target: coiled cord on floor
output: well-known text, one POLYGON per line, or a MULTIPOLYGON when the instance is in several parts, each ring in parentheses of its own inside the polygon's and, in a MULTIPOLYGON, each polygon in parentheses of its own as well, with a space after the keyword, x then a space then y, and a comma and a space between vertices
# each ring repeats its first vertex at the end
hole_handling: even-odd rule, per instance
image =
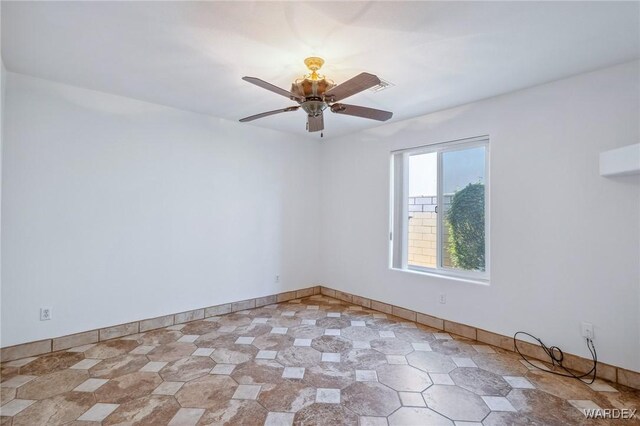
POLYGON ((562 350, 556 346, 547 347, 542 341, 542 340, 524 331, 517 331, 513 337, 515 350, 523 359, 526 363, 537 369, 556 375, 578 379, 584 383, 591 384, 595 381, 597 370, 597 353, 592 339, 586 338, 588 348, 592 356, 593 366, 587 373, 577 375, 565 367, 563 365, 564 355, 562 350), (531 363, 519 350, 517 344, 517 336, 521 334, 525 335, 535 340, 549 357, 553 366, 559 366, 565 373, 550 370, 546 370, 531 363), (592 375, 590 381, 582 380, 592 375))

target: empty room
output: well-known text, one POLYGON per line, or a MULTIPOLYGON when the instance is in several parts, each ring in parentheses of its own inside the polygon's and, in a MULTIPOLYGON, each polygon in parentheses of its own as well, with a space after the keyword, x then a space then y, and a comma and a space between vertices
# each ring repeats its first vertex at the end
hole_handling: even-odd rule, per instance
POLYGON ((365 425, 640 425, 640 1, 505 2, 457 1, 121 1, 0 1, 0 5, 1 67, 0 148, 0 426, 81 425, 365 425))

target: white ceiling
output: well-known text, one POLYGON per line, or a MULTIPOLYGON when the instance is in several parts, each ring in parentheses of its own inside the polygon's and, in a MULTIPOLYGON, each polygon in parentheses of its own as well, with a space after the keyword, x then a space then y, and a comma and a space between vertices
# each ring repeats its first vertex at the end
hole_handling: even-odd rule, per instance
MULTIPOLYGON (((353 96, 344 102, 394 111, 394 120, 401 120, 610 65, 632 60, 640 57, 640 3, 631 2, 313 2, 2 2, 2 57, 8 70, 233 120, 264 111, 286 107, 293 102, 240 80, 243 75, 256 76, 288 90, 292 81, 306 71, 302 60, 316 54, 327 60, 323 72, 338 83, 366 70, 396 85, 379 93, 366 92, 353 96)), ((374 121, 327 113, 325 137, 338 136, 380 124, 374 121)), ((246 124, 305 134, 305 114, 301 111, 266 118, 246 124)))

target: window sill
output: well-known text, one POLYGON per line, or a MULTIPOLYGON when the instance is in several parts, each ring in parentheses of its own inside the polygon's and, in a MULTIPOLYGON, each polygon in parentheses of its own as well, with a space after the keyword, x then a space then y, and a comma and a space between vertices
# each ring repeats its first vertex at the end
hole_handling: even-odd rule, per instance
POLYGON ((443 279, 465 283, 478 285, 489 286, 491 281, 488 279, 480 278, 464 277, 442 273, 424 271, 412 269, 403 269, 391 267, 390 270, 400 272, 436 278, 443 279))

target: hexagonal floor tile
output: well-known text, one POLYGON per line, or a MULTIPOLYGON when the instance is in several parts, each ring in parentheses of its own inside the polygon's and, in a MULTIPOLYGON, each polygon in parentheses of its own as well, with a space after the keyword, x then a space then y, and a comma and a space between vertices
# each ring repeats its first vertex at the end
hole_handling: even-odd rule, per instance
POLYGON ((573 407, 570 403, 563 399, 543 391, 535 389, 514 389, 509 394, 507 398, 515 409, 518 410, 518 414, 523 414, 541 424, 583 424, 585 420, 583 413, 573 407))
POLYGON ((312 340, 311 347, 321 352, 337 353, 350 350, 352 346, 351 342, 343 337, 339 336, 321 336, 312 340))
POLYGON ((213 411, 219 410, 224 408, 233 395, 238 385, 233 379, 228 376, 218 375, 209 375, 187 383, 176 393, 175 397, 182 407, 191 408, 204 408, 213 411))
POLYGON ((357 382, 342 390, 342 400, 344 405, 352 411, 361 416, 387 416, 400 407, 400 401, 397 392, 377 382, 357 382))
POLYGON ((472 357, 477 366, 482 369, 499 375, 522 376, 526 374, 529 370, 521 363, 519 358, 515 358, 509 355, 497 354, 479 354, 472 357))
POLYGON ((132 350, 139 346, 138 342, 134 340, 122 340, 114 340, 102 342, 96 345, 84 352, 85 358, 100 359, 105 359, 114 357, 128 353, 132 350))
POLYGON ((416 368, 406 365, 383 365, 375 369, 377 370, 379 381, 397 391, 414 392, 421 392, 433 384, 428 374, 416 368))
POLYGON ((295 324, 289 325, 280 325, 289 327, 288 334, 294 338, 306 338, 311 339, 319 337, 324 335, 324 328, 317 327, 316 325, 300 325, 297 321, 295 324))
POLYGON ((477 368, 458 368, 449 374, 452 379, 458 386, 471 391, 479 395, 500 396, 506 396, 511 390, 511 386, 500 376, 490 372, 477 368))
POLYGON ((310 347, 291 347, 278 352, 276 359, 284 366, 291 366, 310 367, 319 363, 321 359, 321 355, 320 352, 310 347))
POLYGON ((254 360, 237 366, 231 374, 231 377, 236 380, 239 384, 252 384, 277 383, 283 380, 282 376, 284 368, 280 363, 272 360, 254 360))
POLYGON ((278 334, 269 333, 258 336, 253 342, 253 345, 259 349, 264 350, 282 350, 292 346, 293 346, 294 338, 295 337, 284 334, 278 334))
POLYGON ((89 373, 92 377, 109 379, 132 373, 138 371, 148 363, 149 361, 147 357, 143 355, 138 355, 127 354, 107 359, 89 369, 89 373))
POLYGON ((352 326, 348 326, 341 331, 341 335, 345 338, 354 341, 367 341, 369 342, 376 339, 379 339, 380 337, 379 333, 375 330, 371 328, 367 327, 352 326))
POLYGON ((20 375, 42 375, 66 369, 75 364, 83 360, 85 357, 82 353, 62 352, 41 356, 20 369, 20 375))
POLYGON ((347 425, 354 425, 358 424, 358 418, 356 415, 339 404, 331 404, 316 403, 304 408, 296 413, 294 419, 294 424, 299 425, 347 425))
POLYGON ((316 326, 320 328, 327 329, 342 329, 346 328, 350 326, 350 321, 343 318, 338 318, 327 317, 323 318, 316 319, 316 326))
POLYGON ((166 424, 170 421, 180 408, 180 406, 174 398, 169 396, 152 395, 148 395, 143 397, 131 400, 122 404, 102 422, 103 425, 142 424, 166 424))
POLYGON ((386 355, 406 355, 410 353, 414 350, 413 346, 408 342, 395 338, 393 339, 379 339, 370 341, 371 348, 380 352, 386 355))
POLYGON ((145 372, 137 372, 117 377, 110 380, 95 391, 96 400, 101 403, 105 403, 122 404, 136 398, 138 398, 149 394, 163 381, 157 373, 145 372))
POLYGON ((453 425, 454 423, 450 420, 428 408, 408 407, 402 407, 391 415, 388 420, 390 426, 399 425, 405 426, 408 425, 421 425, 440 426, 453 425))
POLYGON ((203 335, 216 330, 219 326, 215 322, 205 321, 195 321, 185 324, 184 326, 180 331, 186 335, 203 335))
POLYGON ((183 334, 179 331, 172 330, 162 329, 150 331, 145 333, 137 340, 140 344, 156 346, 176 342, 183 334))
POLYGON ((341 363, 321 363, 316 365, 306 368, 303 381, 311 386, 319 388, 331 388, 342 389, 355 382, 355 373, 353 369, 341 363))
POLYGON ((572 378, 561 377, 552 375, 543 371, 533 370, 528 372, 525 376, 536 388, 563 399, 570 400, 584 399, 584 384, 572 378))
POLYGON ((13 421, 13 425, 20 426, 28 426, 50 424, 64 424, 72 421, 76 419, 95 404, 95 399, 92 393, 68 392, 56 396, 38 401, 28 407, 15 416, 13 421))
POLYGON ((251 345, 234 345, 233 348, 216 348, 211 357, 216 363, 225 364, 240 364, 254 359, 259 350, 255 347, 251 345))
POLYGON ((386 364, 386 356, 380 352, 372 349, 352 349, 342 354, 342 363, 354 369, 374 369, 381 365, 386 364))
POLYGON ((456 386, 434 385, 423 392, 423 396, 429 408, 451 419, 458 421, 472 421, 479 422, 491 411, 484 402, 481 397, 469 391, 456 386))
POLYGON ((426 372, 443 373, 448 373, 452 371, 457 367, 450 357, 439 353, 433 352, 416 351, 406 356, 407 360, 409 364, 426 372))
POLYGON ((267 411, 258 402, 251 400, 230 400, 215 410, 207 410, 198 422, 198 425, 263 425, 267 416, 267 411))
POLYGON ((398 328, 394 330, 394 331, 397 338, 409 342, 430 342, 436 340, 432 333, 426 332, 424 330, 417 328, 398 328))
POLYGON ((24 385, 18 388, 16 398, 30 400, 37 400, 49 398, 59 394, 69 392, 89 378, 88 373, 84 370, 76 370, 68 369, 35 378, 24 385))
POLYGON ((160 370, 161 377, 166 381, 190 381, 208 374, 215 365, 215 362, 210 357, 202 356, 193 356, 191 357, 183 358, 170 363, 160 370))
POLYGON ((433 351, 435 352, 454 357, 472 357, 479 354, 475 350, 471 345, 461 341, 452 339, 436 339, 430 342, 430 345, 433 351))
POLYGON ((269 334, 272 328, 272 325, 263 324, 259 323, 259 324, 252 323, 245 326, 238 327, 236 331, 237 333, 241 333, 241 335, 246 336, 257 337, 265 334, 269 334))
POLYGON ((277 384, 266 384, 262 386, 262 389, 258 397, 258 401, 270 412, 296 412, 314 403, 316 396, 316 388, 302 382, 287 381, 283 381, 277 384))

